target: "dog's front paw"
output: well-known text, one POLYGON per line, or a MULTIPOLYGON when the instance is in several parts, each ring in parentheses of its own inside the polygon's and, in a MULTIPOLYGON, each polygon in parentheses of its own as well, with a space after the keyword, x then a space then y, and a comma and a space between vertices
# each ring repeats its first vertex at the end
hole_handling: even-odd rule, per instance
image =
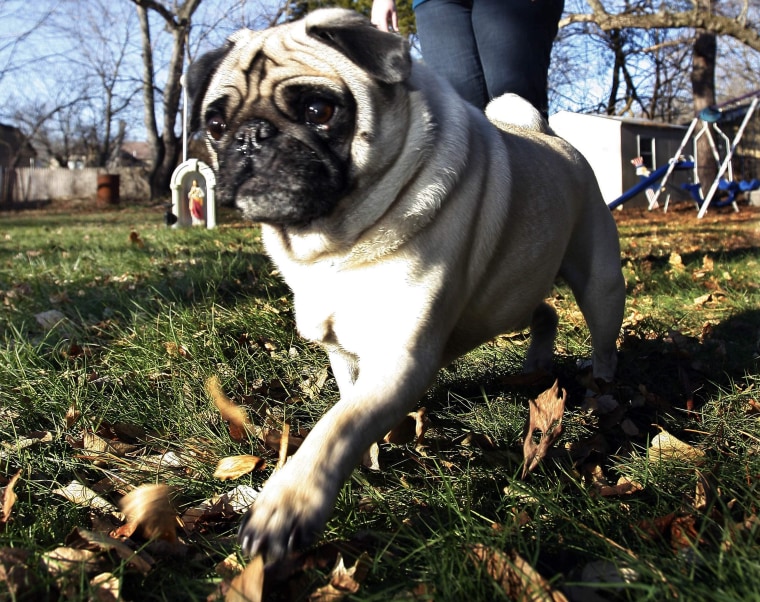
POLYGON ((239 532, 238 538, 243 550, 252 557, 257 554, 262 554, 268 563, 281 559, 293 550, 309 544, 323 528, 332 510, 335 496, 327 493, 311 479, 302 475, 286 466, 269 479, 253 505, 244 516, 239 532))

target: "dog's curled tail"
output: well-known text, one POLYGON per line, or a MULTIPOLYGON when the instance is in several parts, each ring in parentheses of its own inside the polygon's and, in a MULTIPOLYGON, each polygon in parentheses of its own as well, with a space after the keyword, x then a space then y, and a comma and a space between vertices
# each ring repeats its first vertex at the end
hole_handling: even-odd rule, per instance
POLYGON ((506 93, 494 99, 486 106, 485 115, 490 121, 500 129, 505 129, 517 127, 549 135, 555 135, 548 122, 533 105, 519 95, 511 93, 506 93))

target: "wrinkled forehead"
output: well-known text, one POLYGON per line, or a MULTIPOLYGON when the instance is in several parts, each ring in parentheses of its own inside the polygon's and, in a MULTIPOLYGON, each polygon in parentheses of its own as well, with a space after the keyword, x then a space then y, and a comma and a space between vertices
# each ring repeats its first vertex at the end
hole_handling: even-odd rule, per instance
POLYGON ((357 81, 365 78, 364 73, 343 54, 317 38, 307 35, 303 21, 280 25, 264 31, 240 30, 228 38, 233 47, 220 64, 208 88, 214 97, 207 96, 203 105, 207 106, 222 96, 234 107, 250 104, 253 99, 267 97, 277 99, 279 90, 295 85, 318 86, 340 92, 347 86, 344 76, 350 73, 350 79, 357 81))

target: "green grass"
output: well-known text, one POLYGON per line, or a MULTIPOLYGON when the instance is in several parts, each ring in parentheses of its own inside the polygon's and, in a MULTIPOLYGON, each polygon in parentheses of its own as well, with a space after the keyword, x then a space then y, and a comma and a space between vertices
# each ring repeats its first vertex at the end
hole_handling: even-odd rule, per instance
MULTIPOLYGON (((349 557, 367 551, 371 567, 354 600, 410 599, 422 587, 435 600, 508 600, 504 591, 469 554, 478 543, 503 552, 515 551, 571 600, 588 600, 590 586, 608 600, 756 600, 760 571, 757 510, 760 481, 760 415, 749 410, 760 390, 760 247, 755 217, 745 209, 740 217, 714 212, 698 222, 692 213, 618 215, 629 298, 622 337, 616 413, 599 416, 586 412, 576 360, 590 356, 588 332, 568 290, 560 284, 552 298, 561 315, 555 373, 569 393, 562 436, 552 454, 527 481, 519 481, 528 402, 546 387, 516 381, 527 341, 524 335, 502 337, 478 349, 442 373, 422 403, 431 421, 424 449, 381 445, 381 472, 359 468, 344 488, 314 558, 330 558, 330 545, 342 541, 349 557), (661 428, 704 452, 699 460, 654 461, 645 450, 661 428), (644 489, 629 496, 598 496, 589 476, 597 466, 613 484, 622 475, 642 483, 644 489), (593 577, 593 569, 629 570, 632 580, 600 583, 593 577), (707 495, 706 506, 694 499, 700 482, 707 495)), ((51 492, 73 481, 87 483, 115 504, 132 486, 162 482, 174 486, 174 506, 181 512, 239 483, 260 486, 276 461, 277 450, 266 450, 268 468, 230 483, 212 477, 218 457, 263 451, 251 443, 234 441, 203 386, 215 374, 231 399, 257 409, 255 419, 308 429, 338 396, 332 377, 312 399, 302 386, 328 364, 322 351, 296 336, 288 291, 262 253, 258 230, 232 221, 212 231, 166 229, 158 208, 137 207, 93 212, 34 212, 0 215, 0 489, 20 470, 9 522, 0 525, 0 600, 89 599, 95 572, 113 573, 126 600, 205 600, 222 581, 215 565, 237 549, 235 539, 239 516, 224 514, 185 538, 182 555, 133 537, 154 557, 154 568, 143 575, 117 554, 100 554, 97 572, 76 564, 67 580, 55 579, 40 563, 52 549, 65 545, 76 528, 103 532, 119 523, 51 492), (85 431, 136 444, 130 456, 97 460, 77 445, 85 431), (182 469, 137 470, 138 456, 170 451, 185 455, 182 469), (39 324, 35 316, 54 309, 66 318, 51 328, 39 324), (46 440, 24 448, 23 439, 47 430, 46 440), (8 548, 23 552, 24 561, 9 562, 8 548), (82 416, 72 424, 66 413, 74 407, 82 416), (129 241, 134 230, 143 244, 129 241)), ((331 565, 277 582, 273 599, 294 599, 290 586, 305 595, 324 583, 331 565)))

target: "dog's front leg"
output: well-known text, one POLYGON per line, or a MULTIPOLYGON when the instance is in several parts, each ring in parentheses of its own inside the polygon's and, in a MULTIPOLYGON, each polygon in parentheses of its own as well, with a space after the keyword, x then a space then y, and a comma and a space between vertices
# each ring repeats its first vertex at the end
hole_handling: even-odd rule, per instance
POLYGON ((340 488, 367 449, 398 423, 425 391, 438 367, 435 357, 425 352, 405 351, 394 360, 382 354, 361 358, 360 372, 353 386, 341 386, 341 398, 317 423, 293 457, 277 472, 272 475, 244 519, 240 532, 241 547, 250 554, 263 553, 269 562, 282 557, 292 548, 309 543, 323 528, 332 511, 340 488))
POLYGON ((346 395, 356 382, 359 374, 359 361, 356 356, 338 347, 328 350, 333 375, 337 383, 341 395, 346 395))

